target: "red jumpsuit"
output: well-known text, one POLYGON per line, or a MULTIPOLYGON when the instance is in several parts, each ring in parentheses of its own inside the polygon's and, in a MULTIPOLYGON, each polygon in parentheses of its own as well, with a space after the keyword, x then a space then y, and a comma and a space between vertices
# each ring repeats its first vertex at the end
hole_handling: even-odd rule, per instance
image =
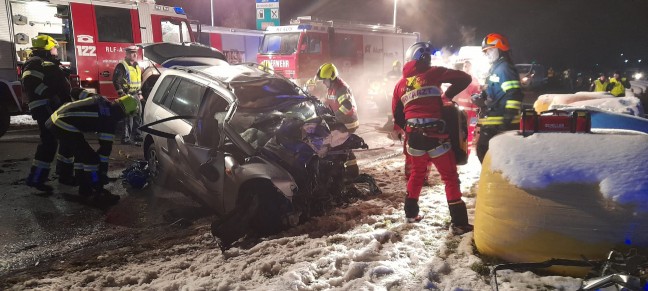
POLYGON ((442 67, 430 67, 423 71, 416 70, 415 61, 410 61, 403 67, 403 77, 397 84, 394 90, 392 105, 392 110, 394 115, 395 129, 404 129, 406 136, 405 149, 411 160, 411 173, 407 183, 408 198, 418 199, 427 173, 427 166, 430 162, 434 164, 445 184, 446 197, 449 202, 462 200, 455 158, 448 137, 442 117, 442 97, 443 93, 440 88, 442 83, 451 83, 445 93, 445 97, 451 99, 469 85, 472 79, 469 75, 461 71, 449 69, 442 67))

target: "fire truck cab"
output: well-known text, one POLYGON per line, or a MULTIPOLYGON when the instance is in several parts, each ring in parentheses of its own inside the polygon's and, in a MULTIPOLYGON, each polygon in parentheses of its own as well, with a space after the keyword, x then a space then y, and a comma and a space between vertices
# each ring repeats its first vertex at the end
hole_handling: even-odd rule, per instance
POLYGON ((375 25, 355 23, 340 21, 325 21, 313 20, 309 17, 300 17, 286 26, 271 26, 267 28, 260 46, 257 60, 258 64, 268 59, 275 71, 291 79, 300 85, 315 75, 318 69, 323 63, 330 62, 334 63, 340 72, 341 77, 350 85, 355 95, 363 95, 368 93, 361 88, 368 88, 370 79, 383 81, 395 61, 404 62, 404 54, 408 47, 419 40, 419 33, 403 33, 400 28, 386 25, 375 25))
POLYGON ((194 42, 190 24, 182 8, 157 5, 152 0, 142 1, 120 0, 52 0, 46 1, 24 0, 0 0, 6 2, 0 8, 0 136, 5 132, 1 129, 8 127, 10 115, 27 113, 26 96, 22 96, 19 67, 29 58, 32 37, 42 34, 47 34, 58 40, 60 45, 59 54, 63 65, 69 70, 72 86, 79 86, 112 98, 118 97, 112 83, 112 75, 115 67, 124 57, 124 49, 135 44, 157 42, 194 42))

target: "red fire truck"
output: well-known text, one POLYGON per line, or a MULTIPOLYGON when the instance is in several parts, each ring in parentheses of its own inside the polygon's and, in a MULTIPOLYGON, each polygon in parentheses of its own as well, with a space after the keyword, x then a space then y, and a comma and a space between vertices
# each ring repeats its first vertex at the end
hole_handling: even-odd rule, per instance
POLYGON ((22 96, 18 67, 28 58, 31 38, 41 34, 47 34, 58 40, 61 46, 59 53, 64 65, 68 67, 73 85, 80 86, 109 97, 117 97, 112 82, 112 75, 115 65, 124 58, 123 48, 139 43, 162 42, 185 42, 194 41, 190 24, 182 8, 157 5, 152 0, 144 1, 118 0, 53 0, 45 1, 23 0, 0 0, 6 5, 0 5, 0 133, 2 135, 8 126, 10 115, 26 113, 26 97, 22 96))
POLYGON ((313 20, 309 17, 301 17, 296 20, 291 20, 291 25, 283 26, 272 26, 267 28, 260 46, 257 62, 269 60, 273 66, 275 71, 301 84, 315 75, 320 65, 326 62, 333 62, 340 71, 341 77, 350 84, 356 95, 362 95, 368 93, 361 88, 369 88, 368 80, 383 80, 392 67, 394 61, 404 62, 404 54, 408 47, 419 39, 419 33, 403 33, 400 28, 384 25, 374 25, 337 21, 325 21, 313 20))

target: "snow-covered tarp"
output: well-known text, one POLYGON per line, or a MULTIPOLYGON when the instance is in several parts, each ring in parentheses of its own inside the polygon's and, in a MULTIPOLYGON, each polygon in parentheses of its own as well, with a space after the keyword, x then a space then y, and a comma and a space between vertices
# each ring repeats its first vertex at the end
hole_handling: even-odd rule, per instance
POLYGON ((648 211, 648 178, 648 154, 648 135, 631 132, 607 130, 592 134, 537 133, 525 138, 523 143, 515 132, 506 133, 491 140, 489 153, 492 157, 492 169, 498 171, 513 184, 521 188, 532 189, 542 189, 552 184, 571 183, 591 183, 598 184, 601 192, 605 197, 622 204, 634 204, 642 211, 648 211))

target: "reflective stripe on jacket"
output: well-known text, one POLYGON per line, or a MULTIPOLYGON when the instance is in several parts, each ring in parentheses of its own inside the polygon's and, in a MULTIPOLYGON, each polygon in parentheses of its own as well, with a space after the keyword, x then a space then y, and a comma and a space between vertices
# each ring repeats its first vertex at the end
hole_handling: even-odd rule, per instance
POLYGON ((501 125, 505 123, 504 116, 508 113, 512 123, 520 123, 521 102, 523 97, 519 79, 519 75, 513 64, 509 63, 505 58, 501 58, 492 65, 486 81, 487 86, 486 91, 487 95, 486 106, 480 113, 479 123, 483 125, 501 125), (511 113, 517 111, 515 114, 511 113))

